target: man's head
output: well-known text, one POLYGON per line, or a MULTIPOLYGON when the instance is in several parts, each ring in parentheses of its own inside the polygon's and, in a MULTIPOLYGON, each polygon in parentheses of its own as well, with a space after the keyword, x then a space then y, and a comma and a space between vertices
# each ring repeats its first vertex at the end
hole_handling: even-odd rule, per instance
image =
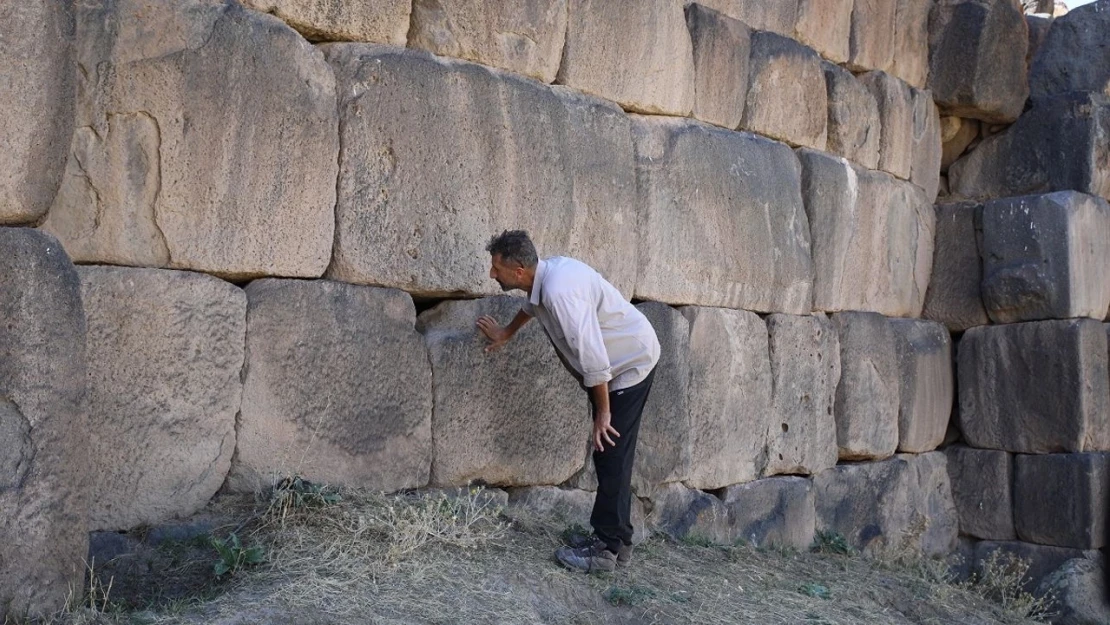
POLYGON ((491 264, 490 277, 496 280, 504 291, 515 289, 528 290, 532 285, 538 260, 537 252, 526 231, 516 230, 512 231, 504 231, 499 235, 493 236, 485 249, 491 254, 491 264))

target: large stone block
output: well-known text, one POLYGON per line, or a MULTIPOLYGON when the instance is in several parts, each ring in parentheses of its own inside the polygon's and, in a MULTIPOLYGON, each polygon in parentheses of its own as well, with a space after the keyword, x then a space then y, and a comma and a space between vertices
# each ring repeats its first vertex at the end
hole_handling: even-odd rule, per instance
POLYGON ((324 281, 266 280, 253 281, 247 288, 247 360, 236 457, 229 483, 234 490, 256 491, 281 478, 298 475, 315 482, 390 491, 427 485, 431 464, 432 373, 424 340, 415 330, 416 312, 410 296, 399 291, 324 281))
MULTIPOLYGON (((595 493, 582 490, 561 488, 549 486, 511 488, 508 494, 508 505, 505 513, 511 518, 525 519, 529 516, 539 516, 565 523, 569 526, 590 527, 590 519, 595 499, 595 493)), ((632 541, 636 545, 648 537, 649 530, 644 506, 639 498, 633 497, 631 503, 631 520, 634 529, 632 541)))
POLYGON ((330 257, 333 236, 338 145, 334 76, 319 51, 274 17, 247 11, 237 4, 191 0, 153 5, 142 0, 124 0, 108 3, 81 3, 78 9, 79 74, 81 78, 75 130, 65 177, 44 228, 58 237, 75 261, 197 270, 237 279, 268 275, 311 277, 322 275, 330 257))
POLYGON ((459 485, 478 480, 501 486, 552 485, 564 482, 583 466, 583 446, 593 425, 586 393, 564 369, 537 321, 522 329, 511 342, 492 354, 483 352, 486 342, 474 326, 478 317, 489 314, 506 324, 520 308, 519 300, 503 296, 478 300, 447 301, 419 315, 417 326, 428 346, 434 379, 432 427, 434 449, 431 479, 434 485, 459 485))
POLYGON ((1051 27, 1033 58, 1029 76, 1031 97, 1037 98, 1075 91, 1097 92, 1110 95, 1110 59, 1104 52, 1110 44, 1110 8, 1103 1, 1079 7, 1063 16, 1051 21, 1051 27))
POLYGON ((341 281, 394 287, 425 296, 500 293, 496 283, 489 279, 489 256, 483 250, 490 236, 505 229, 527 229, 543 255, 568 254, 591 264, 628 297, 636 277, 636 186, 628 118, 612 104, 471 63, 441 59, 418 51, 354 44, 331 44, 325 49, 339 84, 342 145, 335 250, 328 276, 341 281))
POLYGON ((923 553, 931 557, 947 556, 957 547, 959 518, 954 502, 945 453, 939 451, 921 454, 904 454, 914 471, 914 488, 918 495, 918 504, 926 519, 925 527, 920 537, 920 546, 923 553))
POLYGON ((960 534, 980 539, 997 540, 1014 540, 1016 536, 1014 525, 1012 492, 1013 476, 1013 466, 1012 455, 1004 451, 976 449, 960 445, 953 445, 945 449, 947 464, 955 506, 958 514, 960 534))
POLYGON ((1110 622, 1110 602, 1107 598, 1108 573, 1104 556, 1098 559, 1078 558, 1069 560, 1043 580, 1037 590, 1037 596, 1051 596, 1055 598, 1055 622, 1061 625, 1094 625, 1110 622))
POLYGON ((940 323, 911 319, 891 319, 890 323, 893 331, 900 375, 900 402, 898 422, 899 452, 920 453, 935 450, 943 441, 947 430, 955 393, 951 339, 947 329, 940 323))
POLYGON ((832 315, 832 322, 838 335, 840 350, 841 378, 837 387, 834 411, 840 460, 882 459, 891 456, 897 448, 899 437, 900 374, 894 333, 888 320, 879 314, 860 312, 843 312, 832 315))
POLYGON ((1078 454, 1016 455, 1014 462, 1014 524, 1019 539, 1040 544, 1083 549, 1098 549, 1106 544, 1106 519, 1110 494, 1110 453, 1082 453, 1078 454))
POLYGON ((922 317, 943 323, 951 332, 961 332, 972 327, 989 324, 990 320, 984 307, 980 290, 982 271, 975 226, 976 212, 981 210, 981 204, 964 202, 940 204, 935 205, 936 225, 935 246, 931 277, 925 299, 922 317))
POLYGON ((413 6, 412 0, 375 0, 365 1, 331 0, 241 0, 244 5, 266 13, 273 14, 287 23, 311 41, 351 41, 370 42, 404 46, 410 27, 410 12, 413 6))
POLYGON ((988 541, 984 540, 975 544, 973 569, 981 574, 985 564, 994 556, 996 566, 1004 565, 1016 558, 1021 560, 1028 567, 1020 588, 1027 592, 1033 592, 1055 571, 1069 561, 1077 559, 1096 560, 1099 556, 1099 551, 1087 550, 1041 545, 1018 541, 988 541))
POLYGON ((798 0, 797 19, 793 36, 799 41, 814 49, 823 57, 834 63, 843 63, 848 60, 850 51, 849 46, 850 38, 853 0, 798 0))
POLYGON ((881 70, 888 70, 894 61, 897 3, 892 0, 854 0, 852 11, 848 67, 854 71, 881 70))
POLYGON ((924 191, 929 202, 933 202, 938 195, 943 148, 939 110, 936 106, 929 92, 911 88, 912 104, 911 170, 910 180, 924 191))
POLYGON ((931 204, 919 188, 880 172, 873 172, 852 166, 845 160, 815 151, 799 150, 799 156, 803 166, 803 195, 813 238, 812 243, 815 272, 813 309, 831 312, 845 310, 875 311, 890 316, 917 316, 921 313, 932 267, 935 217, 931 204))
POLYGON ((715 308, 687 307, 682 310, 690 323, 690 357, 689 405, 691 428, 690 466, 685 481, 688 486, 704 489, 715 489, 756 479, 765 467, 769 428, 780 426, 771 408, 772 376, 769 358, 767 328, 762 320, 752 312, 715 308))
POLYGON ((83 401, 86 387, 85 341, 86 329, 77 274, 58 242, 52 237, 28 228, 0 228, 0 320, 0 409, 0 532, 0 619, 20 620, 23 615, 46 616, 61 610, 73 591, 80 592, 85 569, 83 560, 88 550, 89 434, 83 401))
POLYGON ((699 3, 745 23, 753 29, 772 32, 789 37, 793 35, 795 24, 798 18, 798 7, 800 0, 699 0, 699 3))
POLYGON ((926 86, 929 69, 929 19, 934 0, 896 0, 895 19, 895 27, 893 59, 888 71, 892 74, 914 87, 922 90, 926 86))
POLYGON ((748 134, 726 131, 687 120, 635 117, 633 127, 637 158, 640 220, 639 276, 635 293, 639 298, 670 303, 728 307, 765 312, 809 313, 811 309, 813 264, 810 257, 809 228, 800 191, 800 165, 787 146, 748 134))
POLYGON ((828 102, 824 77, 819 56, 811 49, 785 36, 770 32, 759 31, 752 33, 747 98, 740 127, 793 145, 825 150, 827 139, 828 102))
POLYGON ((742 540, 755 547, 783 547, 804 551, 812 545, 815 531, 816 515, 813 483, 809 479, 798 477, 772 477, 726 488, 722 497, 724 506, 727 510, 731 539, 742 540))
POLYGON ((821 64, 825 73, 827 97, 829 106, 828 117, 827 147, 828 151, 848 159, 868 169, 878 169, 880 151, 881 125, 877 100, 872 92, 849 71, 831 63, 825 62, 821 64))
POLYGON ((0 82, 0 141, 4 147, 0 155, 0 170, 5 173, 0 180, 0 224, 31 223, 40 219, 49 208, 60 184, 73 127, 76 75, 74 66, 74 24, 72 0, 30 0, 19 2, 5 2, 0 8, 0 67, 4 67, 4 80, 0 82))
POLYGON ((87 324, 88 395, 87 400, 95 497, 90 502, 90 530, 124 530, 143 525, 152 525, 198 512, 225 481, 236 447, 236 417, 241 403, 247 304, 243 291, 232 284, 203 274, 153 269, 89 266, 78 269, 87 324))
POLYGON ((1107 370, 1107 335, 1101 323, 1093 320, 1059 320, 972 328, 962 335, 958 349, 959 426, 968 444, 981 448, 999 449, 1020 453, 1042 453, 1110 450, 1110 375, 1107 370))
POLYGON ((1110 199, 1110 110, 1110 98, 1097 94, 1073 93, 1063 96, 1040 100, 1014 124, 1005 131, 986 139, 967 155, 951 165, 949 169, 950 192, 954 195, 970 198, 1008 197, 1057 191, 1073 190, 1110 199))
POLYGON ((841 375, 838 337, 829 319, 822 314, 807 316, 775 314, 767 318, 772 386, 771 408, 775 421, 769 428, 766 475, 783 474, 815 474, 835 465, 838 457, 835 419, 833 413, 837 386, 841 375))
POLYGON ((546 83, 553 81, 559 68, 567 29, 567 0, 506 0, 476 2, 465 0, 414 0, 408 46, 424 49, 438 55, 460 58, 526 75, 546 83))
POLYGON ((668 484, 660 489, 653 501, 653 506, 648 520, 655 530, 663 533, 675 539, 692 538, 699 538, 722 544, 731 544, 733 537, 729 522, 729 513, 722 501, 713 495, 678 484, 668 484))
POLYGON ((928 86, 944 113, 996 123, 1016 121, 1030 92, 1025 57, 1028 39, 1028 29, 1020 7, 1008 0, 937 0, 931 11, 929 36, 930 60, 928 86))
POLYGON ((1088 317, 1100 320, 1105 318, 1110 301, 1110 207, 1105 200, 1074 192, 1060 192, 1044 195, 1019 197, 987 202, 982 212, 981 239, 983 264, 982 297, 988 314, 997 324, 1058 318, 1088 317))
POLYGON ((692 4, 686 7, 686 18, 692 42, 695 74, 693 116, 700 120, 730 129, 737 129, 743 117, 749 80, 749 66, 751 42, 751 30, 744 23, 698 4, 692 4))
POLYGON ((879 146, 879 159, 878 168, 906 181, 911 178, 914 156, 915 121, 914 99, 910 87, 900 80, 882 71, 873 71, 860 76, 860 80, 872 93, 876 100, 879 113, 881 132, 879 146))
POLYGON ((648 114, 687 115, 691 112, 694 99, 694 71, 692 51, 683 12, 683 4, 677 0, 639 1, 616 3, 605 0, 567 0, 568 20, 565 46, 556 82, 618 103, 627 110, 648 114))

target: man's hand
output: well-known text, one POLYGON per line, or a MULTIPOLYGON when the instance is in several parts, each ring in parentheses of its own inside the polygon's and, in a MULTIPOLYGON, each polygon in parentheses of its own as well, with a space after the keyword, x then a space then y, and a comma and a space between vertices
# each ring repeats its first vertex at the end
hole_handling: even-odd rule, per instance
POLYGON ((501 327, 493 317, 487 315, 477 319, 477 325, 480 330, 491 343, 484 350, 488 353, 497 350, 512 338, 513 334, 508 328, 501 327))
POLYGON ((593 429, 593 441, 595 449, 599 452, 604 452, 604 447, 603 442, 615 448, 616 444, 611 437, 620 438, 619 432, 611 426, 611 414, 607 411, 598 411, 594 418, 593 429))

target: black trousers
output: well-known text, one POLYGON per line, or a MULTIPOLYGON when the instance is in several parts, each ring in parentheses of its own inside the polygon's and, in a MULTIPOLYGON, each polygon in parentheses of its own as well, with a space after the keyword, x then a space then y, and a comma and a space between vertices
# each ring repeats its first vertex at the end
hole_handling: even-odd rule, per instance
POLYGON ((619 438, 614 438, 615 446, 611 447, 606 444, 603 452, 593 451, 593 459, 597 476, 598 486, 591 518, 591 524, 597 536, 611 552, 616 552, 622 544, 631 545, 634 530, 631 522, 632 474, 636 446, 642 413, 652 385, 654 374, 654 369, 645 380, 634 386, 609 393, 611 425, 620 434, 619 438))

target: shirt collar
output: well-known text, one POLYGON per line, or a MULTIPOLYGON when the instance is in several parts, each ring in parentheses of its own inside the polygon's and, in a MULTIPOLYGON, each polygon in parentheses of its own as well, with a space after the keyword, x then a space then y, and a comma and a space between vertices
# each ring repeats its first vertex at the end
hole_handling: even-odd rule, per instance
POLYGON ((537 265, 536 273, 535 273, 533 285, 529 301, 533 305, 540 305, 540 293, 542 284, 546 271, 547 262, 544 260, 540 260, 537 265))

